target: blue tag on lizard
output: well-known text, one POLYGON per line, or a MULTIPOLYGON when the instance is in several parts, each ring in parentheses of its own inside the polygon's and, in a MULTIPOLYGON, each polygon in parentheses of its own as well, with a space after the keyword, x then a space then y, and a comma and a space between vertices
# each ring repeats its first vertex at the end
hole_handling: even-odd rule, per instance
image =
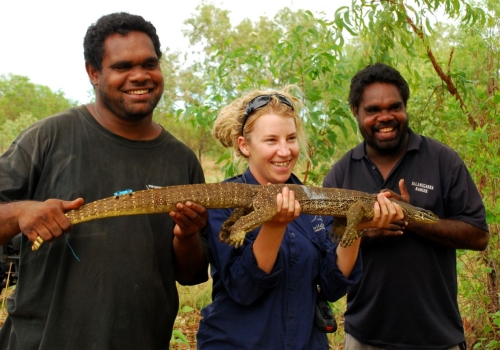
POLYGON ((125 189, 127 190, 118 191, 114 193, 114 195, 117 199, 120 195, 121 196, 129 194, 132 194, 133 191, 130 189, 125 189))

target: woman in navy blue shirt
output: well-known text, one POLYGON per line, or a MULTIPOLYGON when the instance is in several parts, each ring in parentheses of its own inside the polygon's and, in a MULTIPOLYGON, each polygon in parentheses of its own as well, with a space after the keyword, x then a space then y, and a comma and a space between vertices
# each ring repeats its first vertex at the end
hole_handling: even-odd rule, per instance
MULTIPOLYGON (((328 234, 330 228, 321 216, 301 214, 299 204, 292 191, 285 187, 278 197, 278 212, 275 217, 247 235, 243 244, 236 248, 220 242, 218 237, 223 223, 230 215, 231 209, 209 210, 209 243, 211 250, 211 273, 213 280, 212 303, 201 311, 203 317, 197 336, 198 349, 273 349, 328 349, 327 337, 314 324, 315 303, 318 297, 318 284, 323 298, 333 302, 345 295, 349 286, 361 280, 361 262, 358 255, 360 239, 356 240, 352 246, 344 248, 333 244, 328 234)), ((214 136, 226 147, 233 147, 237 155, 247 158, 249 167, 243 174, 225 181, 254 184, 302 184, 292 172, 306 140, 299 114, 300 102, 285 91, 280 92, 253 91, 222 109, 214 125, 214 136)), ((381 194, 375 206, 375 219, 357 226, 360 230, 370 227, 382 227, 395 220, 402 219, 403 215, 399 206, 393 204, 381 194)))

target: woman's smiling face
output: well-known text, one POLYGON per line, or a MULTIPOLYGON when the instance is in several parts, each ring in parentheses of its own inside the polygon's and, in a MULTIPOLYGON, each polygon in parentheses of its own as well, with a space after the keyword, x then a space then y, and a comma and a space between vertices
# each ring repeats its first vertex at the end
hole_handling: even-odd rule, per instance
POLYGON ((239 145, 242 152, 248 159, 250 171, 261 185, 270 183, 275 184, 286 183, 292 172, 299 155, 299 144, 297 138, 297 131, 294 118, 281 116, 273 113, 269 113, 260 116, 255 122, 251 132, 247 137, 247 141, 241 136, 239 140, 239 145))

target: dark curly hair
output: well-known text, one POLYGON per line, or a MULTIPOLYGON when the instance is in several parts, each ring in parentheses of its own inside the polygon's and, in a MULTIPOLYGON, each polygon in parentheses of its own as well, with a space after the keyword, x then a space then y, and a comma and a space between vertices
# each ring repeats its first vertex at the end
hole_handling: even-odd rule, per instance
POLYGON ((122 35, 126 35, 131 31, 136 31, 143 32, 149 36, 153 43, 158 59, 160 59, 162 55, 160 47, 160 42, 155 27, 141 16, 122 12, 105 15, 98 19, 96 23, 92 24, 88 29, 85 36, 83 45, 84 47, 84 55, 85 61, 101 72, 104 52, 104 40, 110 35, 117 33, 122 35))
POLYGON ((362 98, 365 88, 374 83, 386 83, 395 85, 399 92, 405 106, 406 107, 410 94, 408 83, 406 81, 397 70, 383 63, 376 63, 366 67, 358 72, 351 80, 349 99, 349 103, 351 107, 358 108, 362 98))

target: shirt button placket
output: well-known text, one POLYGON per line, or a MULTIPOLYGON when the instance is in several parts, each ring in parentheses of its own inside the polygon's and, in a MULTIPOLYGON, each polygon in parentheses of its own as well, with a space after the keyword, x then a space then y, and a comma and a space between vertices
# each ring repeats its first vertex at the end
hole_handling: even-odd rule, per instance
POLYGON ((297 284, 296 286, 297 279, 294 275, 298 273, 294 268, 295 264, 296 266, 298 249, 296 249, 295 241, 297 237, 295 232, 289 232, 290 242, 290 255, 289 259, 290 273, 289 278, 290 276, 288 291, 289 296, 288 297, 289 302, 288 303, 287 322, 286 345, 287 348, 293 348, 295 343, 294 339, 297 335, 296 332, 291 332, 291 329, 296 329, 295 325, 297 321, 295 318, 295 303, 297 299, 297 284))

